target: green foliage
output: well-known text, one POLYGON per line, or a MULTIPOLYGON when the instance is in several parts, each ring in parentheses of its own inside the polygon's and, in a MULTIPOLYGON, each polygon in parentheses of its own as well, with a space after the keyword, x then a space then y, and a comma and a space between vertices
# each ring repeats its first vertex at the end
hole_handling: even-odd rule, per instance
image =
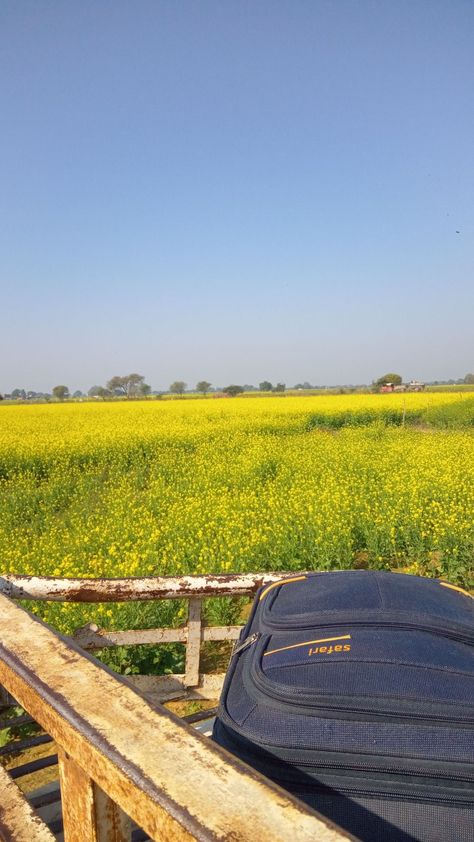
POLYGON ((57 385, 52 389, 52 393, 55 398, 59 400, 64 400, 70 396, 68 387, 64 385, 57 385))
POLYGON ((172 394, 183 395, 186 389, 187 385, 184 381, 175 381, 170 385, 169 389, 172 394))
POLYGON ((223 392, 231 396, 235 396, 239 394, 242 394, 244 390, 242 386, 233 384, 232 384, 228 386, 226 386, 223 390, 223 392))
POLYGON ((377 379, 376 385, 380 387, 389 383, 396 385, 400 385, 402 383, 402 379, 401 375, 394 373, 388 373, 377 379))
POLYGON ((209 390, 212 384, 209 382, 204 380, 200 380, 196 385, 196 390, 201 393, 205 395, 209 390))
POLYGON ((184 673, 185 663, 185 649, 184 644, 161 644, 157 646, 153 645, 119 646, 107 648, 95 653, 96 657, 109 668, 122 675, 130 675, 143 674, 147 675, 180 674, 184 673))
POLYGON ((38 732, 38 726, 34 723, 15 725, 15 720, 24 714, 24 710, 19 706, 14 706, 2 711, 3 715, 8 719, 10 723, 9 727, 0 731, 0 749, 13 741, 26 739, 34 735, 38 732))
POLYGON ((423 417, 424 422, 432 426, 456 429, 474 427, 474 398, 466 397, 454 403, 438 406, 431 407, 426 410, 423 417))
POLYGON ((456 393, 460 395, 474 391, 474 384, 466 383, 460 383, 450 384, 444 383, 446 384, 430 385, 424 389, 429 393, 445 393, 452 394, 456 393))
POLYGON ((143 389, 144 387, 149 388, 144 382, 144 376, 137 373, 133 373, 123 376, 114 375, 107 383, 107 389, 113 394, 118 393, 128 398, 136 396, 140 394, 144 394, 143 389))
POLYGON ((1 748, 8 744, 11 740, 10 729, 4 729, 0 731, 0 748, 1 748))
POLYGON ((103 399, 112 395, 111 390, 99 385, 96 385, 91 387, 88 391, 88 397, 99 397, 103 399))
POLYGON ((264 380, 266 381, 262 381, 259 385, 259 390, 265 392, 267 392, 272 391, 273 387, 272 383, 269 381, 264 380))

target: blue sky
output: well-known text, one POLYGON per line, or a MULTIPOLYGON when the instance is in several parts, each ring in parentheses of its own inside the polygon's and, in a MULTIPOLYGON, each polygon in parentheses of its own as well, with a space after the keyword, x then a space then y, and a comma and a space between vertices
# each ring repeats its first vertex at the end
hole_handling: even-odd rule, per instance
POLYGON ((474 4, 468 0, 352 0, 214 0, 128 0, 41 0, 3 0, 0 10, 0 291, 0 391, 21 387, 48 390, 58 382, 83 390, 116 374, 139 370, 156 389, 174 380, 255 383, 263 379, 323 383, 366 383, 388 370, 423 379, 458 377, 474 369, 474 165, 474 4))

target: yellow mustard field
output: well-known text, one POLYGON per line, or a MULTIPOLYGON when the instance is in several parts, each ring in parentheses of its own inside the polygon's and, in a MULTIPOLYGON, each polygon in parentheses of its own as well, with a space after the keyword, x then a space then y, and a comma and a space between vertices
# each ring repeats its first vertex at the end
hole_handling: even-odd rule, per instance
MULTIPOLYGON (((430 394, 257 398, 62 404, 0 407, 0 571, 60 576, 124 576, 239 571, 349 568, 354 566, 396 569, 442 577, 467 588, 473 585, 474 529, 474 401, 466 395, 430 394)), ((157 622, 156 607, 98 606, 94 608, 52 606, 37 609, 66 632, 87 616, 103 625, 123 626, 157 622)), ((179 622, 180 606, 162 606, 160 620, 179 622)))

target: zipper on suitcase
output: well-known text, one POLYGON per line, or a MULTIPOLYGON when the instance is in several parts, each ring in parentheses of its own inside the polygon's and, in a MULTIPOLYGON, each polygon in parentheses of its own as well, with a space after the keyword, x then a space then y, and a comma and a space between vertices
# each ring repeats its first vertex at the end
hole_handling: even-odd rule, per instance
MULTIPOLYGON (((427 781, 441 781, 446 780, 455 781, 459 784, 469 784, 466 790, 474 802, 474 791, 472 786, 474 782, 474 773, 465 772, 461 773, 451 772, 451 767, 443 772, 436 771, 432 768, 423 768, 417 765, 410 768, 404 768, 401 773, 392 766, 378 766, 372 763, 364 761, 358 764, 354 763, 354 759, 349 759, 345 762, 336 762, 329 760, 322 760, 319 755, 316 760, 298 758, 296 751, 288 752, 282 751, 274 757, 279 761, 291 764, 297 769, 312 769, 322 773, 332 773, 344 772, 348 775, 354 777, 354 773, 358 773, 374 775, 396 775, 409 778, 408 784, 415 778, 423 778, 427 781)), ((400 759, 400 763, 407 762, 400 759)))
POLYGON ((235 646, 232 652, 232 657, 248 648, 256 642, 260 637, 260 633, 254 633, 248 637, 243 641, 235 646))
POLYGON ((359 628, 371 628, 427 632, 436 636, 443 637, 469 645, 474 645, 474 634, 469 629, 464 632, 459 629, 440 625, 404 622, 395 620, 376 618, 372 620, 364 619, 351 619, 346 617, 345 619, 339 618, 335 620, 326 619, 322 622, 314 622, 314 618, 306 623, 301 620, 290 622, 277 622, 265 617, 265 625, 269 630, 283 631, 325 628, 330 629, 334 627, 351 629, 355 626, 359 628))
MULTIPOLYGON (((390 793, 380 791, 341 787, 337 786, 337 794, 342 796, 349 795, 355 797, 375 798, 385 800, 407 799, 407 793, 394 791, 390 793)), ((462 806, 472 807, 474 803, 473 799, 465 799, 461 797, 435 794, 431 795, 417 792, 411 795, 410 800, 417 802, 443 804, 456 804, 462 806)), ((308 785, 306 789, 300 785, 296 788, 291 788, 291 793, 302 800, 309 794, 323 794, 326 792, 334 796, 334 789, 330 787, 308 785)), ((279 778, 272 778, 272 780, 283 788, 288 790, 288 782, 284 783, 279 778)))

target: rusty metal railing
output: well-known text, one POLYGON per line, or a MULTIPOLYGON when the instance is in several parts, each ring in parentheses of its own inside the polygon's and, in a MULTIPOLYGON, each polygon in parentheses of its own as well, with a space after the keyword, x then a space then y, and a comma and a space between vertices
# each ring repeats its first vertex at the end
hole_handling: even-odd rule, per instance
POLYGON ((137 675, 130 678, 136 687, 155 701, 169 701, 177 699, 218 699, 225 673, 207 675, 200 672, 201 643, 209 641, 231 641, 237 639, 242 626, 205 626, 202 615, 202 602, 204 598, 253 596, 260 586, 284 578, 287 574, 282 572, 256 573, 197 576, 132 578, 118 579, 66 579, 6 574, 0 577, 0 592, 13 599, 64 602, 96 603, 183 599, 188 600, 188 618, 186 626, 178 628, 137 629, 111 632, 90 623, 76 631, 72 637, 84 650, 93 651, 108 647, 152 644, 156 645, 173 642, 185 644, 185 673, 162 676, 137 675))
MULTIPOLYGON (((342 842, 350 837, 198 733, 161 706, 153 704, 127 681, 103 667, 70 639, 57 634, 2 593, 0 597, 0 683, 55 742, 62 799, 62 816, 65 842, 131 842, 133 821, 151 840, 201 840, 205 842, 261 839, 270 842, 342 842)), ((28 804, 5 771, 0 772, 0 839, 21 842, 51 842, 52 834, 28 804)), ((18 580, 10 581, 11 595, 17 596, 18 580)))

